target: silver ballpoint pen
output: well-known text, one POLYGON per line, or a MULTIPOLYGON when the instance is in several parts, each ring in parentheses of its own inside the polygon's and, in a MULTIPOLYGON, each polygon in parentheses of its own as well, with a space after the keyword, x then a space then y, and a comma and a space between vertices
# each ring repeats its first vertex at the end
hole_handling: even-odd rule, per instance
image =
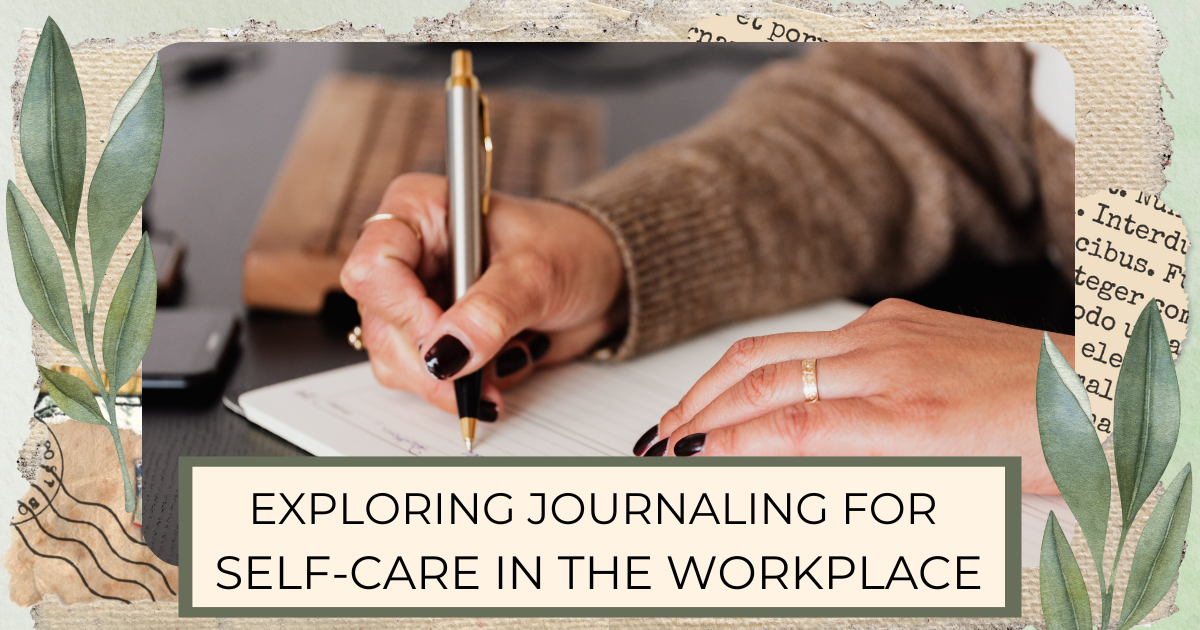
MULTIPOLYGON (((483 272, 484 246, 483 219, 488 207, 491 172, 491 145, 486 97, 481 93, 478 79, 473 74, 471 52, 458 49, 452 53, 450 77, 446 81, 447 172, 449 187, 449 209, 448 226, 454 298, 458 302, 483 272)), ((482 369, 455 380, 455 389, 463 439, 468 452, 473 450, 482 386, 482 369)))

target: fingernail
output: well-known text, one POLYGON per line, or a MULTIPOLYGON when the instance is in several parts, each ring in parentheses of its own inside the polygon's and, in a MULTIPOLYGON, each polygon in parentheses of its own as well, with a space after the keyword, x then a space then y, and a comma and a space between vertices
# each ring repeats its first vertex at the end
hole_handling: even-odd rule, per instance
POLYGON ((424 358, 428 371, 438 379, 445 380, 460 371, 470 361, 470 353, 463 343, 451 335, 444 335, 433 345, 424 358))
POLYGON ((666 438, 657 442, 644 453, 643 457, 660 457, 665 454, 669 439, 666 438))
POLYGON ((495 403, 487 400, 481 400, 478 420, 485 422, 495 422, 498 418, 498 408, 495 403))
POLYGON ((497 357, 495 367, 497 376, 503 378, 519 371, 525 367, 528 363, 529 358, 526 352, 523 348, 516 346, 502 353, 497 357))
POLYGON ((550 339, 544 334, 537 333, 527 345, 529 350, 529 354, 533 361, 537 361, 544 357, 550 348, 550 339))
POLYGON ((676 456, 683 457, 691 456, 701 452, 703 450, 706 440, 706 432, 689 435, 678 441, 674 447, 673 451, 676 456))
POLYGON ((633 454, 640 457, 649 447, 658 436, 658 431, 659 425, 655 424, 638 439, 633 449, 633 454))

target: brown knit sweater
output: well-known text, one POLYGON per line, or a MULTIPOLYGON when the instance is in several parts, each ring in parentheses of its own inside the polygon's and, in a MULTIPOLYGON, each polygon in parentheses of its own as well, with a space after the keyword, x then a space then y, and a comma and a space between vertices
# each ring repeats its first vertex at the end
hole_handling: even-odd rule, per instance
POLYGON ((1030 93, 1031 58, 1022 45, 1002 43, 864 44, 823 44, 802 59, 774 63, 752 76, 722 108, 693 130, 632 157, 558 200, 589 212, 611 231, 624 257, 629 293, 629 329, 616 358, 653 350, 698 333, 717 324, 775 312, 837 296, 896 293, 922 283, 956 259, 971 256, 1005 264, 1049 253, 1069 273, 1073 227, 1074 147, 1035 112, 1030 93))

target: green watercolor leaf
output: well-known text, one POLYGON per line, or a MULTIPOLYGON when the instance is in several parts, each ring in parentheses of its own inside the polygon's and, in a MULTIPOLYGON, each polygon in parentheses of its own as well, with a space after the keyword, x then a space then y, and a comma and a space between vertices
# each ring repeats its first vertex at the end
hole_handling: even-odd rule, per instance
MULTIPOLYGON (((1088 394, 1083 383, 1066 359, 1050 341, 1051 346, 1056 350, 1052 353, 1048 353, 1051 363, 1064 383, 1075 398, 1084 414, 1089 419, 1093 417, 1088 394)), ((1044 343, 1049 341, 1048 334, 1044 332, 1044 343)))
POLYGON ((9 180, 6 195, 6 216, 9 244, 19 292, 26 306, 35 320, 58 343, 74 353, 78 353, 64 279, 58 256, 45 229, 31 206, 13 182, 9 180))
POLYGON ((1073 371, 1064 378, 1056 367, 1051 355, 1062 355, 1044 333, 1037 380, 1037 402, 1038 426, 1043 452, 1049 469, 1064 499, 1083 531, 1099 573, 1103 575, 1102 563, 1109 512, 1111 484, 1108 464, 1090 417, 1083 409, 1067 383, 1079 381, 1073 371))
POLYGON ((1142 311, 1133 329, 1123 360, 1116 386, 1113 423, 1113 445, 1124 528, 1129 526, 1165 471, 1176 445, 1180 424, 1180 392, 1168 337, 1155 301, 1151 300, 1142 311))
POLYGON ((110 424, 104 418, 91 390, 82 380, 70 374, 54 371, 38 365, 40 372, 54 401, 66 415, 75 420, 91 424, 106 425, 110 424))
POLYGON ((1192 486, 1191 466, 1189 462, 1165 491, 1148 520, 1139 539, 1130 570, 1119 628, 1123 630, 1132 627, 1146 617, 1168 592, 1177 577, 1182 558, 1185 536, 1191 512, 1192 486))
POLYGON ((156 276, 148 234, 144 235, 131 256, 120 282, 113 295, 104 327, 103 344, 103 362, 109 378, 109 388, 114 393, 132 377, 144 355, 153 330, 156 299, 156 276))
POLYGON ((118 103, 110 124, 108 140, 91 182, 87 206, 88 226, 91 246, 94 284, 93 295, 97 294, 113 255, 144 202, 155 176, 160 154, 164 121, 164 109, 161 76, 157 55, 154 55, 118 103))
POLYGON ((20 120, 20 144, 24 167, 41 202, 73 252, 77 221, 81 200, 86 159, 86 118, 83 97, 68 44, 54 21, 48 18, 43 28, 32 62, 22 102, 20 120))
POLYGON ((1092 612, 1086 584, 1076 559, 1053 511, 1051 511, 1047 521, 1042 543, 1039 572, 1039 586, 1043 613, 1048 630, 1068 629, 1073 630, 1092 630, 1092 612))
POLYGON ((106 142, 111 140, 127 116, 141 100, 150 86, 152 80, 159 71, 158 58, 156 52, 143 69, 139 75, 122 96, 114 110, 106 138, 106 142))

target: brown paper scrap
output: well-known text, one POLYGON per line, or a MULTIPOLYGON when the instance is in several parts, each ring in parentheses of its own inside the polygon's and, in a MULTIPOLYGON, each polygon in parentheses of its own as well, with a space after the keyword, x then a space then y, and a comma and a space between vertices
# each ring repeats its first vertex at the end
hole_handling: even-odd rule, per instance
MULTIPOLYGON (((131 602, 142 600, 177 601, 179 569, 159 560, 141 540, 140 529, 133 525, 133 515, 125 512, 122 480, 113 467, 118 458, 106 428, 72 421, 53 423, 35 421, 20 464, 23 473, 32 476, 30 489, 20 500, 9 528, 11 540, 2 562, 11 577, 8 587, 11 600, 21 606, 32 606, 50 596, 67 605, 104 600, 131 602)), ((133 475, 133 461, 140 456, 141 439, 132 432, 121 430, 122 443, 133 475)))

